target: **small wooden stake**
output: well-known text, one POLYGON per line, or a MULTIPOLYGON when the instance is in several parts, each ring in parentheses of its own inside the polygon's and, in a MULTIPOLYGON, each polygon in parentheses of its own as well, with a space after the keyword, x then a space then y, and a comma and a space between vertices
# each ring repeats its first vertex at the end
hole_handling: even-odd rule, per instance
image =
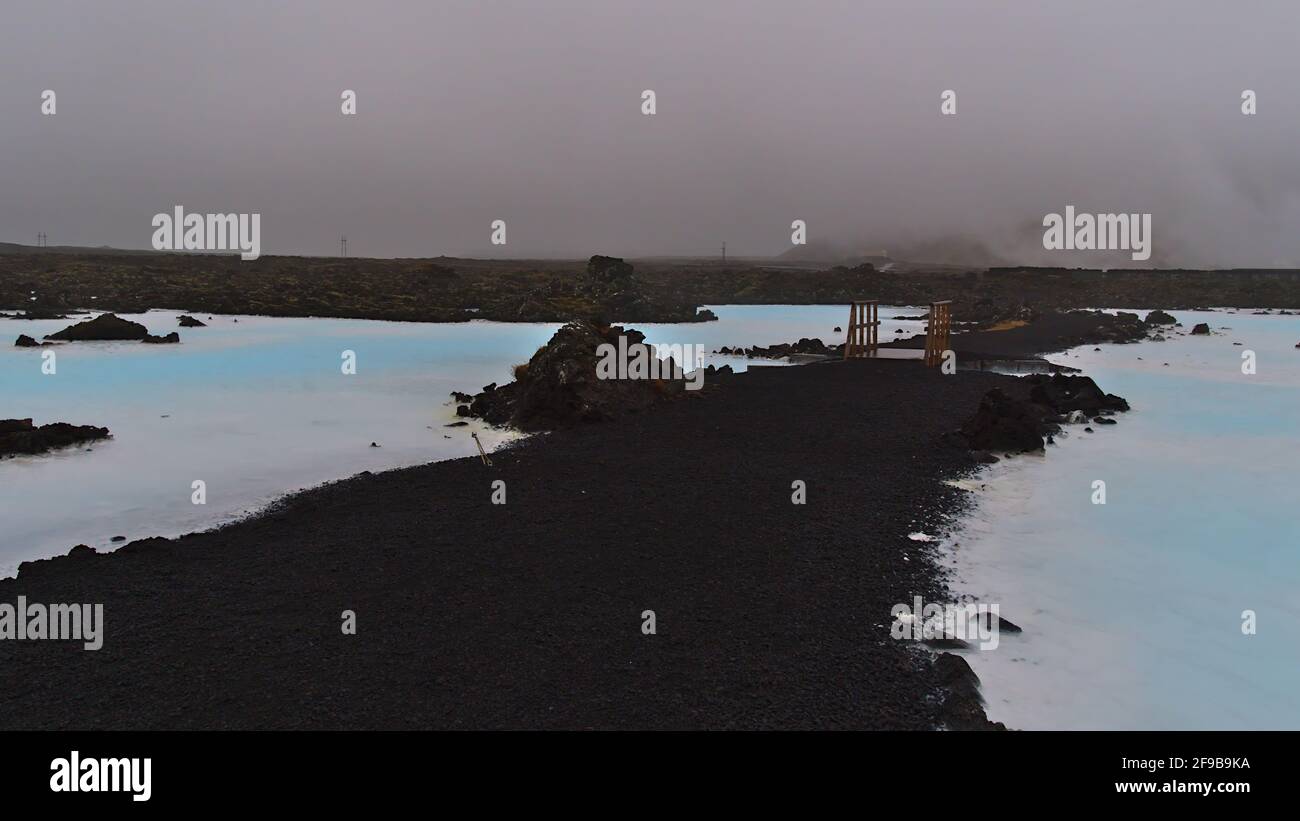
POLYGON ((490 467, 493 463, 486 453, 482 445, 477 436, 477 434, 472 432, 471 435, 477 446, 484 464, 490 467))

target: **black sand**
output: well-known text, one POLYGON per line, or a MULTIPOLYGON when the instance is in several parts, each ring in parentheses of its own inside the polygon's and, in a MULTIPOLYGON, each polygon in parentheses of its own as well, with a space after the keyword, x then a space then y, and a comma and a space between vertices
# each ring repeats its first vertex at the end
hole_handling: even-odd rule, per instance
POLYGON ((495 455, 491 469, 472 458, 348 480, 303 493, 253 521, 177 540, 136 542, 108 555, 79 555, 24 565, 18 579, 0 581, 0 601, 103 602, 106 625, 103 650, 88 653, 79 642, 0 641, 0 728, 931 728, 943 723, 936 673, 925 655, 887 636, 892 604, 943 596, 938 572, 908 532, 935 528, 932 517, 957 508, 960 494, 940 481, 970 464, 970 456, 939 441, 973 412, 985 391, 1011 378, 969 371, 945 377, 914 362, 876 360, 754 370, 720 386, 627 419, 543 436, 495 455), (489 503, 494 479, 507 481, 507 505, 489 503), (641 634, 641 612, 656 611, 658 635, 641 634), (359 634, 342 635, 340 615, 355 610, 359 634), (807 482, 807 505, 791 504, 791 482, 807 482))

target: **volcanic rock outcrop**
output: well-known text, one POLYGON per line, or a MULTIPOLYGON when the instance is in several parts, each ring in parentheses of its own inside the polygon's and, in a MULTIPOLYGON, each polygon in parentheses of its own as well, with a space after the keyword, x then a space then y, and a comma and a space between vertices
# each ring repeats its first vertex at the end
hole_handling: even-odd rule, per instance
POLYGON ((68 327, 56 333, 45 335, 46 339, 66 341, 95 341, 142 340, 149 335, 145 326, 138 323, 122 319, 111 313, 106 313, 92 319, 68 327))
POLYGON ((0 419, 0 458, 8 456, 37 454, 50 450, 88 441, 106 438, 110 435, 108 428, 89 426, 80 426, 59 422, 36 427, 31 419, 0 419))
POLYGON ((963 424, 959 432, 960 439, 973 451, 1026 452, 1043 449, 1046 438, 1056 433, 1071 414, 1077 419, 1101 419, 1110 414, 1129 410, 1129 404, 1121 397, 1103 392, 1090 377, 1057 373, 1050 376, 1038 374, 1024 378, 1029 390, 1029 398, 1014 398, 998 388, 989 391, 983 399, 977 412, 963 424))
MULTIPOLYGON (((479 418, 493 425, 509 425, 522 430, 546 430, 611 419, 642 410, 660 401, 680 395, 685 389, 686 380, 665 378, 656 379, 600 378, 597 371, 601 345, 608 344, 632 357, 635 347, 644 343, 644 335, 635 330, 575 320, 560 328, 548 343, 539 349, 526 364, 515 366, 515 381, 499 387, 494 383, 486 386, 469 403, 458 408, 458 415, 479 418)), ((661 368, 660 373, 673 374, 670 364, 667 369, 661 368)))
POLYGON ((720 354, 760 358, 779 358, 795 355, 843 356, 843 344, 828 345, 818 338, 800 338, 796 343, 779 343, 768 347, 756 346, 749 348, 738 347, 734 348, 724 346, 715 352, 720 354))

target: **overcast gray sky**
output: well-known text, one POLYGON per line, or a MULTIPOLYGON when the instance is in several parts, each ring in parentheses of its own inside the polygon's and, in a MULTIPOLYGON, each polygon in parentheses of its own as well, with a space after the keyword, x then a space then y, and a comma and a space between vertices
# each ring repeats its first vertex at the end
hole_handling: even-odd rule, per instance
POLYGON ((790 221, 807 220, 810 240, 889 244, 966 234, 1027 262, 1041 258, 1042 215, 1065 209, 1152 213, 1155 264, 1300 265, 1300 2, 932 2, 523 0, 128 2, 7 3, 0 24, 0 241, 31 243, 44 230, 52 243, 148 248, 152 216, 178 204, 193 212, 261 212, 263 253, 334 254, 344 232, 354 256, 714 254, 724 238, 732 254, 777 254, 790 248, 790 221), (489 245, 490 222, 507 220, 509 245, 489 245), (340 114, 342 89, 358 92, 357 116, 340 114), (957 116, 940 115, 940 93, 957 91, 957 116), (1241 114, 1242 89, 1258 92, 1258 115, 1241 114), (57 92, 57 115, 41 116, 40 94, 57 92), (642 89, 657 92, 656 115, 641 115, 642 89))

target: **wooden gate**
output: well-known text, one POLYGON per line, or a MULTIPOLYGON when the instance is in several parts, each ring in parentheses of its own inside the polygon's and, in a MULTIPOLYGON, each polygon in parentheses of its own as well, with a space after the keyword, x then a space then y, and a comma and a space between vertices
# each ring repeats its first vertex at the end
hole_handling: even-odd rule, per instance
POLYGON ((925 366, 935 366, 941 363, 944 351, 949 350, 949 345, 951 321, 951 301, 931 302, 927 331, 924 358, 925 366))
POLYGON ((856 301, 851 304, 846 343, 844 347, 844 359, 876 357, 878 342, 878 300, 856 301))

